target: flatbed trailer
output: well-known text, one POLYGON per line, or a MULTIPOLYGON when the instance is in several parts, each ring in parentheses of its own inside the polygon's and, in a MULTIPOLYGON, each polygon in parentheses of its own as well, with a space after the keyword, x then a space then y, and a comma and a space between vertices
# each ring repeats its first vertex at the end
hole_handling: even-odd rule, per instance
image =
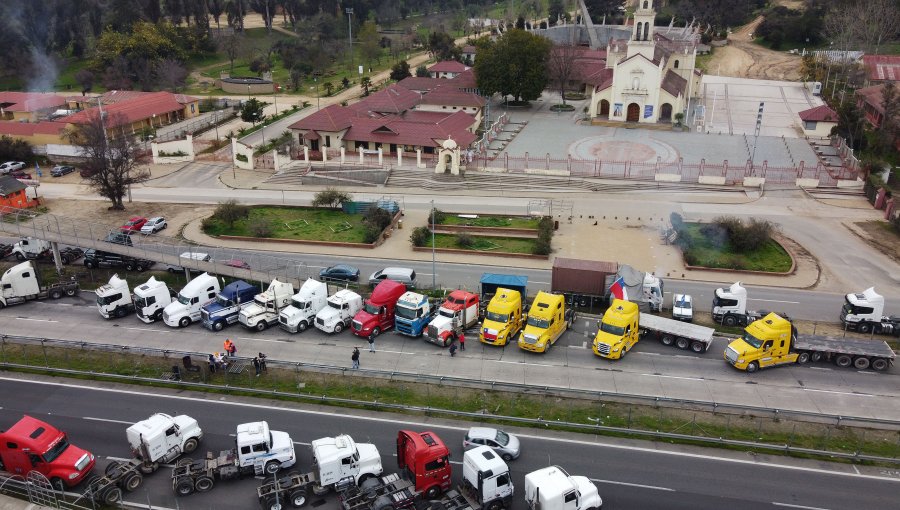
POLYGON ((833 360, 836 365, 846 368, 852 366, 861 370, 871 367, 873 370, 880 371, 886 370, 893 362, 896 355, 889 345, 884 340, 874 340, 847 338, 839 338, 815 335, 796 335, 793 344, 793 350, 798 351, 798 363, 825 361, 833 360))
POLYGON ((195 492, 207 492, 213 488, 216 480, 230 480, 244 476, 265 475, 263 464, 257 463, 251 466, 242 467, 238 466, 237 453, 233 450, 225 450, 216 455, 212 452, 208 452, 206 458, 197 460, 189 458, 183 458, 178 461, 173 469, 172 476, 172 484, 173 490, 177 496, 187 496, 195 492))
MULTIPOLYGON (((339 499, 341 506, 341 510, 397 510, 423 508, 430 510, 473 510, 477 507, 462 492, 455 489, 448 490, 438 498, 426 501, 424 492, 415 490, 415 484, 395 473, 380 477, 368 479, 362 482, 358 488, 354 483, 339 491, 339 499)), ((271 506, 263 506, 267 510, 276 510, 271 506)))
POLYGON ((699 353, 706 352, 712 344, 714 329, 707 327, 641 312, 639 319, 639 326, 642 335, 653 332, 663 345, 673 345, 684 350, 690 349, 694 352, 699 353))

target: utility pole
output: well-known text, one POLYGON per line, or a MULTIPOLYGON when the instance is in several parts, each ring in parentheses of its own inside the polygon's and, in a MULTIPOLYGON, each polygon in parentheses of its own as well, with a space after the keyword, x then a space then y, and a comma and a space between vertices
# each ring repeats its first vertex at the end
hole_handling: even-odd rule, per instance
POLYGON ((758 112, 755 129, 755 134, 754 143, 751 156, 751 172, 754 168, 755 153, 757 147, 758 137, 761 129, 761 125, 764 106, 764 102, 760 102, 758 112))
POLYGON ((354 10, 353 8, 346 8, 345 11, 348 16, 348 34, 349 52, 349 56, 350 70, 352 75, 353 65, 352 40, 352 17, 354 10))
POLYGON ((431 217, 432 251, 432 290, 436 289, 436 283, 435 244, 435 214, 434 201, 432 198, 431 203, 431 217))

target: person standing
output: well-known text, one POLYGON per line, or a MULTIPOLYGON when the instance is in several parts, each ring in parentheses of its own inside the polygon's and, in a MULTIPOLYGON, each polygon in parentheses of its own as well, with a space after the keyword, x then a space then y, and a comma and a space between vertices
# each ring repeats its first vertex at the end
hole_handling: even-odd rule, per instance
POLYGON ((354 347, 354 349, 351 357, 352 363, 352 369, 358 369, 360 368, 360 364, 359 360, 360 354, 358 347, 354 347))
POLYGON ((458 336, 460 347, 460 351, 465 351, 465 339, 464 332, 460 330, 459 338, 458 336))
POLYGON ((214 354, 209 354, 208 358, 209 370, 211 374, 215 373, 217 368, 216 361, 213 355, 214 354))
POLYGON ((373 335, 369 335, 368 340, 369 348, 369 352, 374 353, 376 352, 374 346, 375 338, 373 335))
POLYGON ((226 339, 224 343, 224 347, 226 352, 227 352, 230 357, 234 357, 236 354, 236 346, 230 339, 226 339))
POLYGON ((254 357, 252 361, 256 373, 256 377, 259 377, 261 372, 261 363, 259 358, 258 357, 254 357))
POLYGON ((257 357, 258 357, 260 364, 260 365, 262 372, 267 372, 267 368, 266 361, 267 356, 263 353, 259 352, 257 357))
POLYGON ((451 357, 454 357, 456 353, 457 349, 456 343, 454 342, 450 344, 449 350, 451 357))

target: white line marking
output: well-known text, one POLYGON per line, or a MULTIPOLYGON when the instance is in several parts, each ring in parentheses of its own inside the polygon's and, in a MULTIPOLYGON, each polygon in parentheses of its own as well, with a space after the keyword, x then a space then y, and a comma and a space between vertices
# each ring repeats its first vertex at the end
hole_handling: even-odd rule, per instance
POLYGON ((241 337, 240 337, 235 337, 239 340, 259 341, 263 342, 278 343, 286 343, 282 340, 278 340, 266 339, 259 338, 241 337))
MULTIPOLYGON (((202 398, 99 387, 93 387, 65 382, 24 380, 10 377, 0 377, 0 380, 21 383, 61 387, 80 390, 122 394, 143 397, 167 399, 206 404, 231 406, 280 412, 285 412, 303 415, 324 416, 363 421, 367 421, 464 432, 469 430, 469 426, 455 426, 443 425, 432 422, 405 421, 392 418, 378 418, 348 414, 342 410, 331 412, 296 409, 268 405, 226 401, 212 401, 202 398)), ((857 475, 852 473, 800 466, 779 464, 734 458, 721 457, 677 451, 669 451, 652 448, 592 441, 566 439, 534 434, 516 434, 529 439, 603 448, 698 459, 727 463, 757 466, 828 475, 896 482, 900 484, 900 477, 891 477, 871 475, 857 475)))
POLYGON ((17 320, 29 321, 42 322, 55 323, 59 321, 53 320, 42 319, 28 318, 20 317, 16 317, 17 320))
POLYGON ((851 465, 856 473, 857 475, 861 474, 856 465, 851 464, 851 465))
POLYGON ((96 421, 112 423, 116 423, 129 425, 133 425, 133 422, 119 420, 102 418, 92 417, 83 417, 83 419, 92 421, 96 421))
POLYGON ((810 366, 809 369, 820 370, 829 371, 833 370, 831 368, 823 367, 818 367, 810 366))
POLYGON ((829 510, 822 507, 817 507, 798 505, 793 504, 776 502, 772 502, 772 505, 783 507, 794 508, 808 510, 829 510))
POLYGON ((861 393, 843 392, 836 391, 815 389, 809 388, 803 388, 804 391, 819 392, 824 393, 845 395, 867 397, 872 397, 874 395, 861 393))
POLYGON ((305 442, 293 441, 293 443, 297 445, 310 446, 311 444, 312 443, 305 442))
POLYGON ((668 378, 685 380, 704 381, 704 379, 691 377, 672 376, 653 374, 644 373, 639 375, 647 376, 664 378, 668 378))
POLYGON ((171 333, 169 331, 154 329, 147 328, 133 327, 124 327, 124 329, 130 330, 143 331, 155 333, 160 333, 167 334, 171 333))
POLYGON ((491 361, 497 363, 514 364, 519 365, 534 366, 553 367, 558 365, 549 364, 529 363, 525 363, 517 361, 493 360, 484 360, 487 361, 491 361))
POLYGON ((595 482, 612 484, 635 487, 657 490, 664 491, 675 492, 675 490, 670 488, 662 487, 640 484, 617 481, 607 480, 602 479, 590 478, 590 480, 595 482))
POLYGON ((795 304, 799 304, 799 302, 791 301, 776 300, 764 299, 752 298, 748 298, 749 301, 774 302, 773 303, 795 304))
MULTIPOLYGON (((127 507, 138 508, 149 508, 146 503, 138 503, 122 500, 122 505, 127 507)), ((155 510, 177 510, 170 508, 161 506, 154 504, 152 508, 155 510)))
POLYGON ((551 284, 551 282, 544 282, 538 281, 534 281, 530 283, 538 284, 549 285, 551 284))

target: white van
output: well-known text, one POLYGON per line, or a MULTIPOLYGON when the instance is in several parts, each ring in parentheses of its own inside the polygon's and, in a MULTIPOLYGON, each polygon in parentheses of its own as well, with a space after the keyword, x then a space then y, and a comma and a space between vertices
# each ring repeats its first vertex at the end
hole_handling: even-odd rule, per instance
POLYGON ((387 267, 372 274, 369 278, 369 284, 374 286, 387 279, 402 283, 408 288, 416 288, 416 274, 414 270, 409 268, 395 267, 387 267))
MULTIPOLYGON (((189 267, 196 266, 191 262, 207 262, 211 260, 210 254, 199 252, 184 252, 179 255, 179 259, 183 260, 185 265, 189 267)), ((175 265, 167 264, 167 272, 173 273, 184 270, 186 267, 179 265, 175 265)))

